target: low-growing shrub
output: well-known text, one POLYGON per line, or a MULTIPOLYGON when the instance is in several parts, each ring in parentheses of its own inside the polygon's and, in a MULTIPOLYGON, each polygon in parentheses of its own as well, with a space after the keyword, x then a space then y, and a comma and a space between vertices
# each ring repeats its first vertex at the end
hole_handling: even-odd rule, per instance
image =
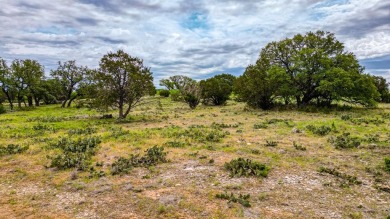
POLYGON ((154 166, 160 163, 166 163, 167 161, 166 157, 167 153, 168 152, 164 152, 164 147, 162 147, 154 146, 154 147, 147 149, 145 155, 141 156, 138 154, 134 155, 132 154, 128 157, 130 158, 119 157, 117 160, 112 163, 111 168, 111 175, 125 174, 129 173, 132 168, 137 167, 147 167, 154 166))
POLYGON ((211 126, 213 128, 236 128, 241 124, 239 123, 233 124, 217 123, 213 122, 211 126))
POLYGON ((179 90, 171 90, 170 92, 171 100, 174 101, 182 101, 183 99, 183 98, 179 90))
POLYGON ((68 134, 71 135, 90 135, 96 133, 96 128, 88 127, 84 129, 78 129, 80 128, 74 129, 72 129, 68 131, 68 134))
POLYGON ((165 142, 164 145, 164 146, 169 147, 177 148, 181 148, 185 147, 185 143, 184 142, 174 141, 167 141, 169 142, 165 142))
POLYGON ((388 157, 384 159, 385 163, 385 170, 388 172, 390 172, 390 157, 388 157))
POLYGON ((361 143, 359 139, 356 137, 352 137, 351 138, 350 133, 344 133, 336 137, 330 137, 328 141, 337 149, 343 149, 354 148, 358 147, 361 143))
POLYGON ((86 170, 90 164, 91 157, 95 154, 98 146, 101 142, 100 138, 96 137, 87 137, 85 138, 80 138, 75 140, 68 138, 61 138, 56 142, 50 145, 51 148, 57 148, 61 150, 61 153, 53 156, 47 156, 51 161, 50 167, 55 167, 61 169, 76 168, 80 170, 86 170))
POLYGON ((169 97, 170 93, 170 91, 168 90, 160 90, 159 93, 160 96, 165 97, 169 97))
POLYGON ((256 129, 265 129, 269 127, 265 124, 263 123, 257 123, 259 124, 254 124, 253 128, 256 129))
POLYGON ((266 140, 266 142, 265 146, 270 147, 275 147, 279 144, 278 143, 277 141, 270 140, 266 140))
POLYGON ((33 130, 38 131, 49 131, 55 133, 57 131, 54 127, 39 123, 38 124, 33 126, 33 130))
POLYGON ((341 182, 343 183, 340 185, 345 185, 346 182, 347 184, 348 185, 354 185, 352 184, 359 185, 363 183, 356 178, 358 177, 348 175, 344 173, 339 172, 339 171, 334 168, 332 168, 320 167, 319 170, 320 173, 327 173, 331 175, 335 176, 343 180, 345 180, 345 182, 341 182))
POLYGON ((302 145, 297 143, 294 141, 293 140, 293 145, 296 150, 306 151, 306 147, 302 146, 302 145))
POLYGON ((364 140, 368 142, 378 142, 380 141, 380 137, 379 134, 367 134, 366 133, 365 138, 364 140))
POLYGON ((307 127, 306 125, 306 129, 307 129, 314 134, 322 136, 324 136, 328 134, 332 131, 332 128, 328 126, 323 125, 321 126, 315 127, 317 126, 312 125, 308 125, 307 127))
POLYGON ((230 195, 225 192, 225 193, 216 194, 215 198, 228 200, 228 203, 232 203, 230 202, 236 203, 240 203, 242 206, 247 207, 251 207, 249 200, 250 196, 249 194, 245 195, 239 194, 237 198, 232 192, 230 195))
POLYGON ((267 177, 270 168, 264 164, 259 163, 255 161, 249 160, 251 159, 237 158, 239 159, 234 159, 224 165, 224 166, 226 170, 230 171, 230 176, 233 177, 240 177, 242 176, 247 177, 251 176, 260 177, 267 177))
POLYGON ((5 146, 0 145, 0 156, 4 155, 17 154, 22 153, 27 150, 28 150, 29 146, 28 145, 24 146, 17 144, 7 144, 9 145, 5 146))

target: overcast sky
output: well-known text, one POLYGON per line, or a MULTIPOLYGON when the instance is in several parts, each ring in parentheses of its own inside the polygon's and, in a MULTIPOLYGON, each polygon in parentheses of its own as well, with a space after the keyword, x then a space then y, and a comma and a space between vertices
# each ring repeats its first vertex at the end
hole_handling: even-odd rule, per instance
POLYGON ((145 66, 151 67, 157 86, 159 80, 173 75, 182 74, 199 80, 223 72, 241 75, 247 65, 255 62, 262 47, 272 41, 277 41, 295 34, 311 31, 322 30, 333 32, 340 41, 344 42, 347 50, 354 53, 368 72, 390 79, 390 0, 333 0, 329 1, 305 0, 167 0, 57 0, 0 0, 0 56, 10 62, 14 59, 35 59, 44 65, 47 72, 56 67, 58 61, 76 60, 79 65, 86 65, 92 68, 97 67, 101 57, 108 52, 123 49, 131 55, 144 59, 145 66))

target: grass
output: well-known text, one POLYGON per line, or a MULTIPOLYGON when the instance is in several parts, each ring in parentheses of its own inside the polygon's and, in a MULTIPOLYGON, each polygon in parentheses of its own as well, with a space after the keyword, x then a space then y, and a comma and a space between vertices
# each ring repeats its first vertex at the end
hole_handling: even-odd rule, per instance
POLYGON ((299 218, 305 215, 321 218, 340 217, 386 218, 389 201, 390 182, 389 161, 390 148, 389 143, 390 105, 383 104, 377 109, 354 108, 344 111, 331 110, 327 113, 290 110, 263 111, 249 108, 242 103, 230 101, 222 107, 201 106, 191 111, 187 105, 167 98, 154 97, 157 101, 134 109, 126 120, 119 122, 115 119, 117 111, 111 111, 104 114, 114 114, 114 118, 101 119, 102 114, 85 108, 62 108, 58 105, 43 106, 23 111, 8 112, 0 115, 0 171, 0 218, 32 217, 37 218, 217 218, 256 217, 260 215, 265 218, 299 218), (51 158, 66 152, 79 155, 89 150, 86 166, 77 170, 77 165, 67 168, 49 168, 51 158), (90 150, 86 148, 74 149, 70 146, 52 146, 64 138, 76 142, 90 136, 99 138, 100 145, 90 150), (164 157, 164 161, 143 158, 153 146, 164 147, 164 157), (245 163, 234 165, 234 175, 225 168, 225 164, 239 157, 251 160, 251 164, 245 163), (112 165, 121 158, 125 159, 121 164, 125 174, 112 175, 112 165), (241 168, 242 176, 253 176, 262 164, 267 164, 257 175, 266 177, 238 177, 241 168), (250 198, 250 208, 228 202, 243 202, 250 198), (135 164, 129 161, 129 155, 138 155, 135 164), (229 201, 222 201, 215 198, 216 193, 229 201), (149 161, 154 165, 146 165, 149 161), (246 194, 240 198, 239 194, 246 194))

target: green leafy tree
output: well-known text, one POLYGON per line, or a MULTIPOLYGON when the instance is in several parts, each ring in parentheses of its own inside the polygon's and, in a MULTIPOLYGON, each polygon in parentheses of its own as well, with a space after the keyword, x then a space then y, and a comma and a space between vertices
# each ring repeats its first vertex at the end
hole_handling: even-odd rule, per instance
POLYGON ((77 91, 78 86, 84 79, 87 71, 88 71, 87 67, 79 66, 76 65, 76 61, 72 60, 71 61, 67 61, 63 63, 59 62, 58 65, 59 65, 57 69, 51 72, 51 76, 59 81, 61 85, 62 103, 61 107, 66 107, 64 106, 70 107, 73 100, 78 96, 77 91))
POLYGON ((15 98, 16 93, 16 89, 14 86, 11 70, 4 59, 0 58, 0 87, 1 91, 8 101, 10 107, 12 111, 13 107, 13 101, 15 98))
POLYGON ((202 97, 205 103, 211 102, 215 105, 221 105, 225 104, 233 90, 233 85, 236 78, 232 75, 228 74, 220 74, 208 79, 200 81, 201 93, 201 99, 202 97))
POLYGON ((201 91, 199 83, 195 80, 189 77, 181 75, 174 75, 176 76, 172 76, 168 79, 172 85, 174 89, 175 89, 179 90, 180 94, 180 95, 184 101, 185 102, 189 105, 191 109, 195 109, 200 102, 200 99, 201 91))
POLYGON ((119 110, 119 119, 123 119, 127 117, 131 109, 142 102, 142 97, 155 92, 155 88, 153 84, 153 77, 150 68, 145 67, 142 60, 136 57, 133 57, 121 50, 114 53, 111 52, 103 56, 100 62, 100 69, 95 73, 95 77, 97 88, 97 95, 98 105, 103 108, 112 107, 117 107, 119 110))
POLYGON ((173 81, 172 81, 169 79, 161 79, 160 82, 160 84, 158 85, 166 87, 169 91, 175 89, 175 85, 174 85, 173 81))
POLYGON ((377 89, 380 94, 380 98, 378 99, 381 103, 382 102, 390 103, 390 97, 389 84, 386 80, 386 79, 380 76, 373 76, 373 78, 375 85, 377 89))
POLYGON ((379 95, 374 85, 373 81, 369 79, 367 75, 363 73, 364 69, 358 62, 355 56, 351 53, 344 51, 344 45, 336 40, 333 34, 321 31, 310 32, 305 35, 297 34, 292 38, 270 43, 261 51, 260 56, 255 65, 248 67, 246 76, 239 80, 240 85, 243 86, 248 83, 252 86, 250 91, 248 88, 237 88, 243 99, 251 105, 259 106, 263 108, 269 108, 277 97, 283 97, 287 104, 291 98, 295 99, 298 106, 309 104, 316 100, 318 104, 324 104, 329 105, 334 101, 344 101, 361 104, 365 106, 375 106, 375 100, 379 95), (256 98, 263 99, 255 101, 256 98), (257 85, 261 86, 256 88, 257 85))
POLYGON ((21 102, 24 102, 24 97, 26 96, 28 101, 28 105, 33 107, 33 100, 35 100, 35 105, 39 107, 38 91, 40 84, 44 77, 44 69, 42 65, 38 61, 34 60, 27 59, 25 60, 14 60, 11 65, 12 80, 17 91, 18 106, 21 107, 21 102))

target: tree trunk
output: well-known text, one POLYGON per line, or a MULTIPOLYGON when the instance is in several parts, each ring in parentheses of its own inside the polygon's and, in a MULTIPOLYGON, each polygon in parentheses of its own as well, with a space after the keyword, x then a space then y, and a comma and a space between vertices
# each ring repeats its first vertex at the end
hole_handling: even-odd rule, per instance
POLYGON ((66 104, 67 100, 67 99, 63 101, 61 107, 64 108, 66 104))
POLYGON ((32 96, 28 96, 27 98, 28 102, 28 106, 31 107, 33 106, 33 100, 32 96))
POLYGON ((125 119, 130 112, 131 108, 131 106, 130 105, 129 105, 126 111, 123 116, 125 119))
POLYGON ((9 93, 7 92, 3 89, 3 91, 5 94, 9 103, 11 111, 12 109, 13 111, 13 102, 11 101, 13 101, 9 93))
POLYGON ((40 106, 40 99, 38 98, 34 98, 35 104, 35 106, 40 106))
POLYGON ((75 100, 77 97, 77 95, 73 97, 68 101, 67 107, 70 107, 73 100, 75 100))

